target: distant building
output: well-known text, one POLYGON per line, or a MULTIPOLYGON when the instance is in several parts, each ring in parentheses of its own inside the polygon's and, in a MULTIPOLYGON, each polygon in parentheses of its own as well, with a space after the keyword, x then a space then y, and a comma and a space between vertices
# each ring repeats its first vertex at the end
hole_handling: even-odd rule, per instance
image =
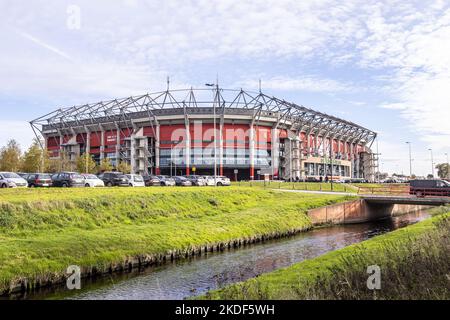
POLYGON ((212 89, 169 90, 162 92, 59 109, 31 122, 32 127, 44 137, 45 147, 53 157, 59 157, 64 153, 73 162, 78 155, 88 152, 98 162, 107 156, 116 165, 120 160, 131 164, 133 173, 150 174, 213 174, 216 167, 217 174, 233 177, 236 171, 239 179, 257 179, 263 174, 282 179, 302 179, 308 177, 363 178, 373 181, 376 164, 376 159, 370 148, 377 134, 357 124, 261 93, 216 88, 212 89))

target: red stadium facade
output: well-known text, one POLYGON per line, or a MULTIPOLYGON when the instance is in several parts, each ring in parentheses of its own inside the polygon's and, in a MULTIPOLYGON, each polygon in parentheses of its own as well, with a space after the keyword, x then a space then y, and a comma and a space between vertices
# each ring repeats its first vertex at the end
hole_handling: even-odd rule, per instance
POLYGON ((133 173, 179 175, 202 174, 216 174, 242 179, 259 179, 262 175, 289 180, 311 178, 363 178, 374 180, 374 157, 370 147, 376 136, 374 132, 353 123, 260 93, 221 89, 217 87, 215 89, 175 90, 61 109, 31 122, 33 129, 45 138, 45 147, 52 157, 59 157, 64 153, 72 162, 78 156, 89 152, 97 162, 104 158, 109 158, 113 164, 123 161, 131 164, 133 173))

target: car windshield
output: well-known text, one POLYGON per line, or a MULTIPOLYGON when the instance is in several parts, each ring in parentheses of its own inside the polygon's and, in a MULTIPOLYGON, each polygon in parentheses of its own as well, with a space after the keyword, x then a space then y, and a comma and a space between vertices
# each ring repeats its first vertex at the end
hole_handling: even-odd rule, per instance
POLYGON ((98 179, 98 177, 92 174, 88 174, 83 176, 87 179, 98 179))
POLYGON ((134 179, 134 181, 138 182, 142 182, 143 180, 143 178, 142 177, 138 175, 139 176, 135 176, 134 179))
POLYGON ((71 178, 74 179, 83 179, 84 177, 82 175, 78 174, 71 174, 71 178))
POLYGON ((48 174, 39 174, 38 177, 40 179, 51 179, 51 176, 48 174))
POLYGON ((14 179, 17 178, 21 178, 20 176, 14 173, 3 173, 2 175, 6 178, 14 179))

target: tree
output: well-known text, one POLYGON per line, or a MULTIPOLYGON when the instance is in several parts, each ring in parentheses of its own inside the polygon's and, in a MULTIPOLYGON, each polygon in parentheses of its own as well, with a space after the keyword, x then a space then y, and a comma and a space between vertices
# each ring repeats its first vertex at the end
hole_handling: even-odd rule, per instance
POLYGON ((100 172, 111 171, 113 168, 113 166, 110 159, 108 158, 104 158, 100 161, 99 170, 100 172))
POLYGON ((6 146, 1 148, 0 153, 0 171, 16 172, 20 169, 21 165, 21 152, 20 145, 13 139, 8 141, 6 146))
POLYGON ((60 171, 61 165, 60 161, 61 162, 59 158, 49 158, 47 153, 47 159, 45 162, 44 171, 48 173, 56 173, 60 171))
POLYGON ((440 164, 437 164, 436 167, 437 171, 438 169, 438 173, 437 173, 440 178, 449 178, 449 174, 450 166, 448 163, 444 163, 440 164))
POLYGON ((117 171, 121 172, 125 174, 130 174, 131 172, 131 165, 123 161, 120 161, 117 167, 117 171))
POLYGON ((57 171, 72 171, 73 169, 73 163, 70 159, 70 156, 66 151, 62 150, 58 159, 57 158, 57 163, 59 167, 59 170, 57 171))
POLYGON ((29 148, 24 154, 22 158, 20 171, 32 173, 35 172, 45 172, 45 161, 44 157, 45 153, 42 149, 39 140, 35 138, 32 144, 29 148))
POLYGON ((83 173, 94 173, 96 170, 96 163, 91 155, 87 153, 85 153, 82 155, 77 157, 76 160, 76 168, 78 172, 83 173))

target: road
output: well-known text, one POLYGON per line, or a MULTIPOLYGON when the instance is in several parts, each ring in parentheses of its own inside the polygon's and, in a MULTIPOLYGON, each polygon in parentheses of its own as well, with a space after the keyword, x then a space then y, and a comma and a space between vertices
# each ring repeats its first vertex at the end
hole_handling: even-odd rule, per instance
POLYGON ((290 192, 302 193, 315 194, 323 194, 336 195, 340 195, 357 196, 357 194, 355 193, 339 192, 325 191, 321 191, 303 190, 298 190, 280 189, 271 189, 275 191, 290 192))

